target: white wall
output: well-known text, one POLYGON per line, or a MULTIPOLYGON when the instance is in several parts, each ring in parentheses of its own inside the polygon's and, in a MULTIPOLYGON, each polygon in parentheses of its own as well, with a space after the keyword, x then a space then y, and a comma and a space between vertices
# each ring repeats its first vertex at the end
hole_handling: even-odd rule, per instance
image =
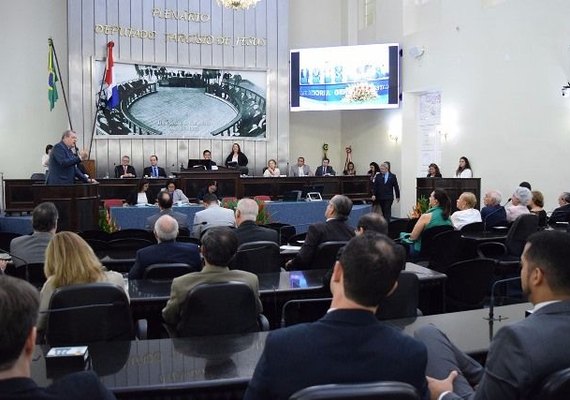
POLYGON ((47 2, 30 0, 2 1, 0 46, 3 56, 0 78, 1 93, 0 100, 0 172, 4 172, 4 178, 29 178, 32 172, 42 172, 41 157, 44 152, 46 144, 57 142, 68 125, 61 87, 58 86, 59 99, 53 111, 49 111, 47 79, 48 36, 53 38, 63 75, 63 82, 67 82, 67 43, 66 0, 54 0, 47 2))

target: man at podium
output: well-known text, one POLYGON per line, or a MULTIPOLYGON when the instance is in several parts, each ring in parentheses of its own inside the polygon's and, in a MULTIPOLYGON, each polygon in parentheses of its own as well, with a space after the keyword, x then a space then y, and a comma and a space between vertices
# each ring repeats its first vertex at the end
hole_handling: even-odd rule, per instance
POLYGON ((74 184, 74 177, 85 183, 93 181, 80 172, 77 166, 83 160, 87 159, 87 153, 84 151, 79 151, 76 146, 77 139, 77 135, 73 130, 68 130, 63 133, 61 141, 54 146, 50 154, 49 163, 49 167, 46 184, 53 185, 74 184))

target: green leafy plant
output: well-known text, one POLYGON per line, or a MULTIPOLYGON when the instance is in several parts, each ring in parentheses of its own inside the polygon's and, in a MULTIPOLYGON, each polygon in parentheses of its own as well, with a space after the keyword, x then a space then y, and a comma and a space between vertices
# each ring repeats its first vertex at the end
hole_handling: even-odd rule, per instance
POLYGON ((429 200, 426 196, 421 196, 421 197, 417 199, 416 205, 413 208, 407 216, 411 219, 416 219, 418 218, 429 209, 429 200))
POLYGON ((100 208, 99 211, 98 225, 101 230, 108 233, 112 233, 120 230, 115 220, 111 217, 108 209, 104 208, 100 208))

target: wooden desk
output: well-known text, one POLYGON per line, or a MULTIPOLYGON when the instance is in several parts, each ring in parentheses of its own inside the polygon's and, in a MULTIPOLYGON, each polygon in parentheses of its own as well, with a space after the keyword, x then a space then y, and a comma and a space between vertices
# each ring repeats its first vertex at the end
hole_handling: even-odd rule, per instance
MULTIPOLYGON (((457 211, 456 202, 462 192, 470 192, 474 193, 477 199, 481 199, 480 178, 417 178, 416 189, 416 197, 419 198, 422 196, 428 198, 433 190, 437 188, 445 190, 449 196, 451 201, 451 206, 452 212, 457 211)), ((475 208, 479 209, 479 201, 475 208)))

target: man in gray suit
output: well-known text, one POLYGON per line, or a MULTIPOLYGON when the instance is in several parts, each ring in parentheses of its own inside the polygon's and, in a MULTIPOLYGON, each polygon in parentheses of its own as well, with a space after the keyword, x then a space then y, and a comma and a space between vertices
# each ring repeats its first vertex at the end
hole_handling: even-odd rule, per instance
POLYGON ((34 263, 44 263, 45 251, 57 228, 58 212, 54 204, 50 202, 43 202, 34 208, 32 215, 33 234, 22 236, 12 239, 10 246, 10 253, 14 256, 13 261, 16 267, 34 263))
POLYGON ((226 208, 220 207, 218 200, 215 194, 208 193, 204 195, 203 202, 206 209, 198 212, 195 214, 192 232, 192 236, 199 239, 205 230, 215 226, 220 226, 235 227, 235 221, 234 212, 231 210, 226 208))
POLYGON ((305 164, 305 160, 304 157, 300 156, 301 157, 298 157, 297 165, 292 167, 291 170, 291 175, 296 177, 299 176, 308 176, 312 175, 311 171, 309 166, 305 164))
POLYGON ((202 238, 200 251, 204 259, 204 266, 202 271, 190 273, 174 279, 172 283, 170 298, 162 311, 162 315, 165 322, 171 325, 176 325, 181 319, 182 306, 189 291, 196 286, 205 283, 237 281, 247 284, 256 295, 257 312, 262 313, 262 306, 259 296, 259 285, 257 276, 249 272, 238 270, 231 270, 227 267, 237 250, 238 242, 234 231, 226 227, 214 227, 209 229, 202 238))
POLYGON ((160 210, 160 212, 147 218, 145 229, 149 231, 154 231, 154 226, 157 220, 164 215, 168 215, 175 219, 178 223, 178 228, 188 228, 187 218, 188 218, 185 214, 178 212, 172 210, 173 203, 172 198, 169 193, 165 191, 161 191, 157 196, 157 200, 160 210))
POLYGON ((524 320, 502 328, 497 333, 492 341, 484 368, 453 345, 443 333, 432 326, 421 327, 414 335, 426 344, 428 351, 428 363, 426 371, 432 399, 446 400, 463 399, 498 399, 505 400, 526 398, 548 376, 556 371, 570 367, 570 348, 567 344, 567 333, 570 329, 570 234, 556 231, 543 231, 530 235, 521 258, 521 280, 523 291, 534 305, 533 313, 524 320))

